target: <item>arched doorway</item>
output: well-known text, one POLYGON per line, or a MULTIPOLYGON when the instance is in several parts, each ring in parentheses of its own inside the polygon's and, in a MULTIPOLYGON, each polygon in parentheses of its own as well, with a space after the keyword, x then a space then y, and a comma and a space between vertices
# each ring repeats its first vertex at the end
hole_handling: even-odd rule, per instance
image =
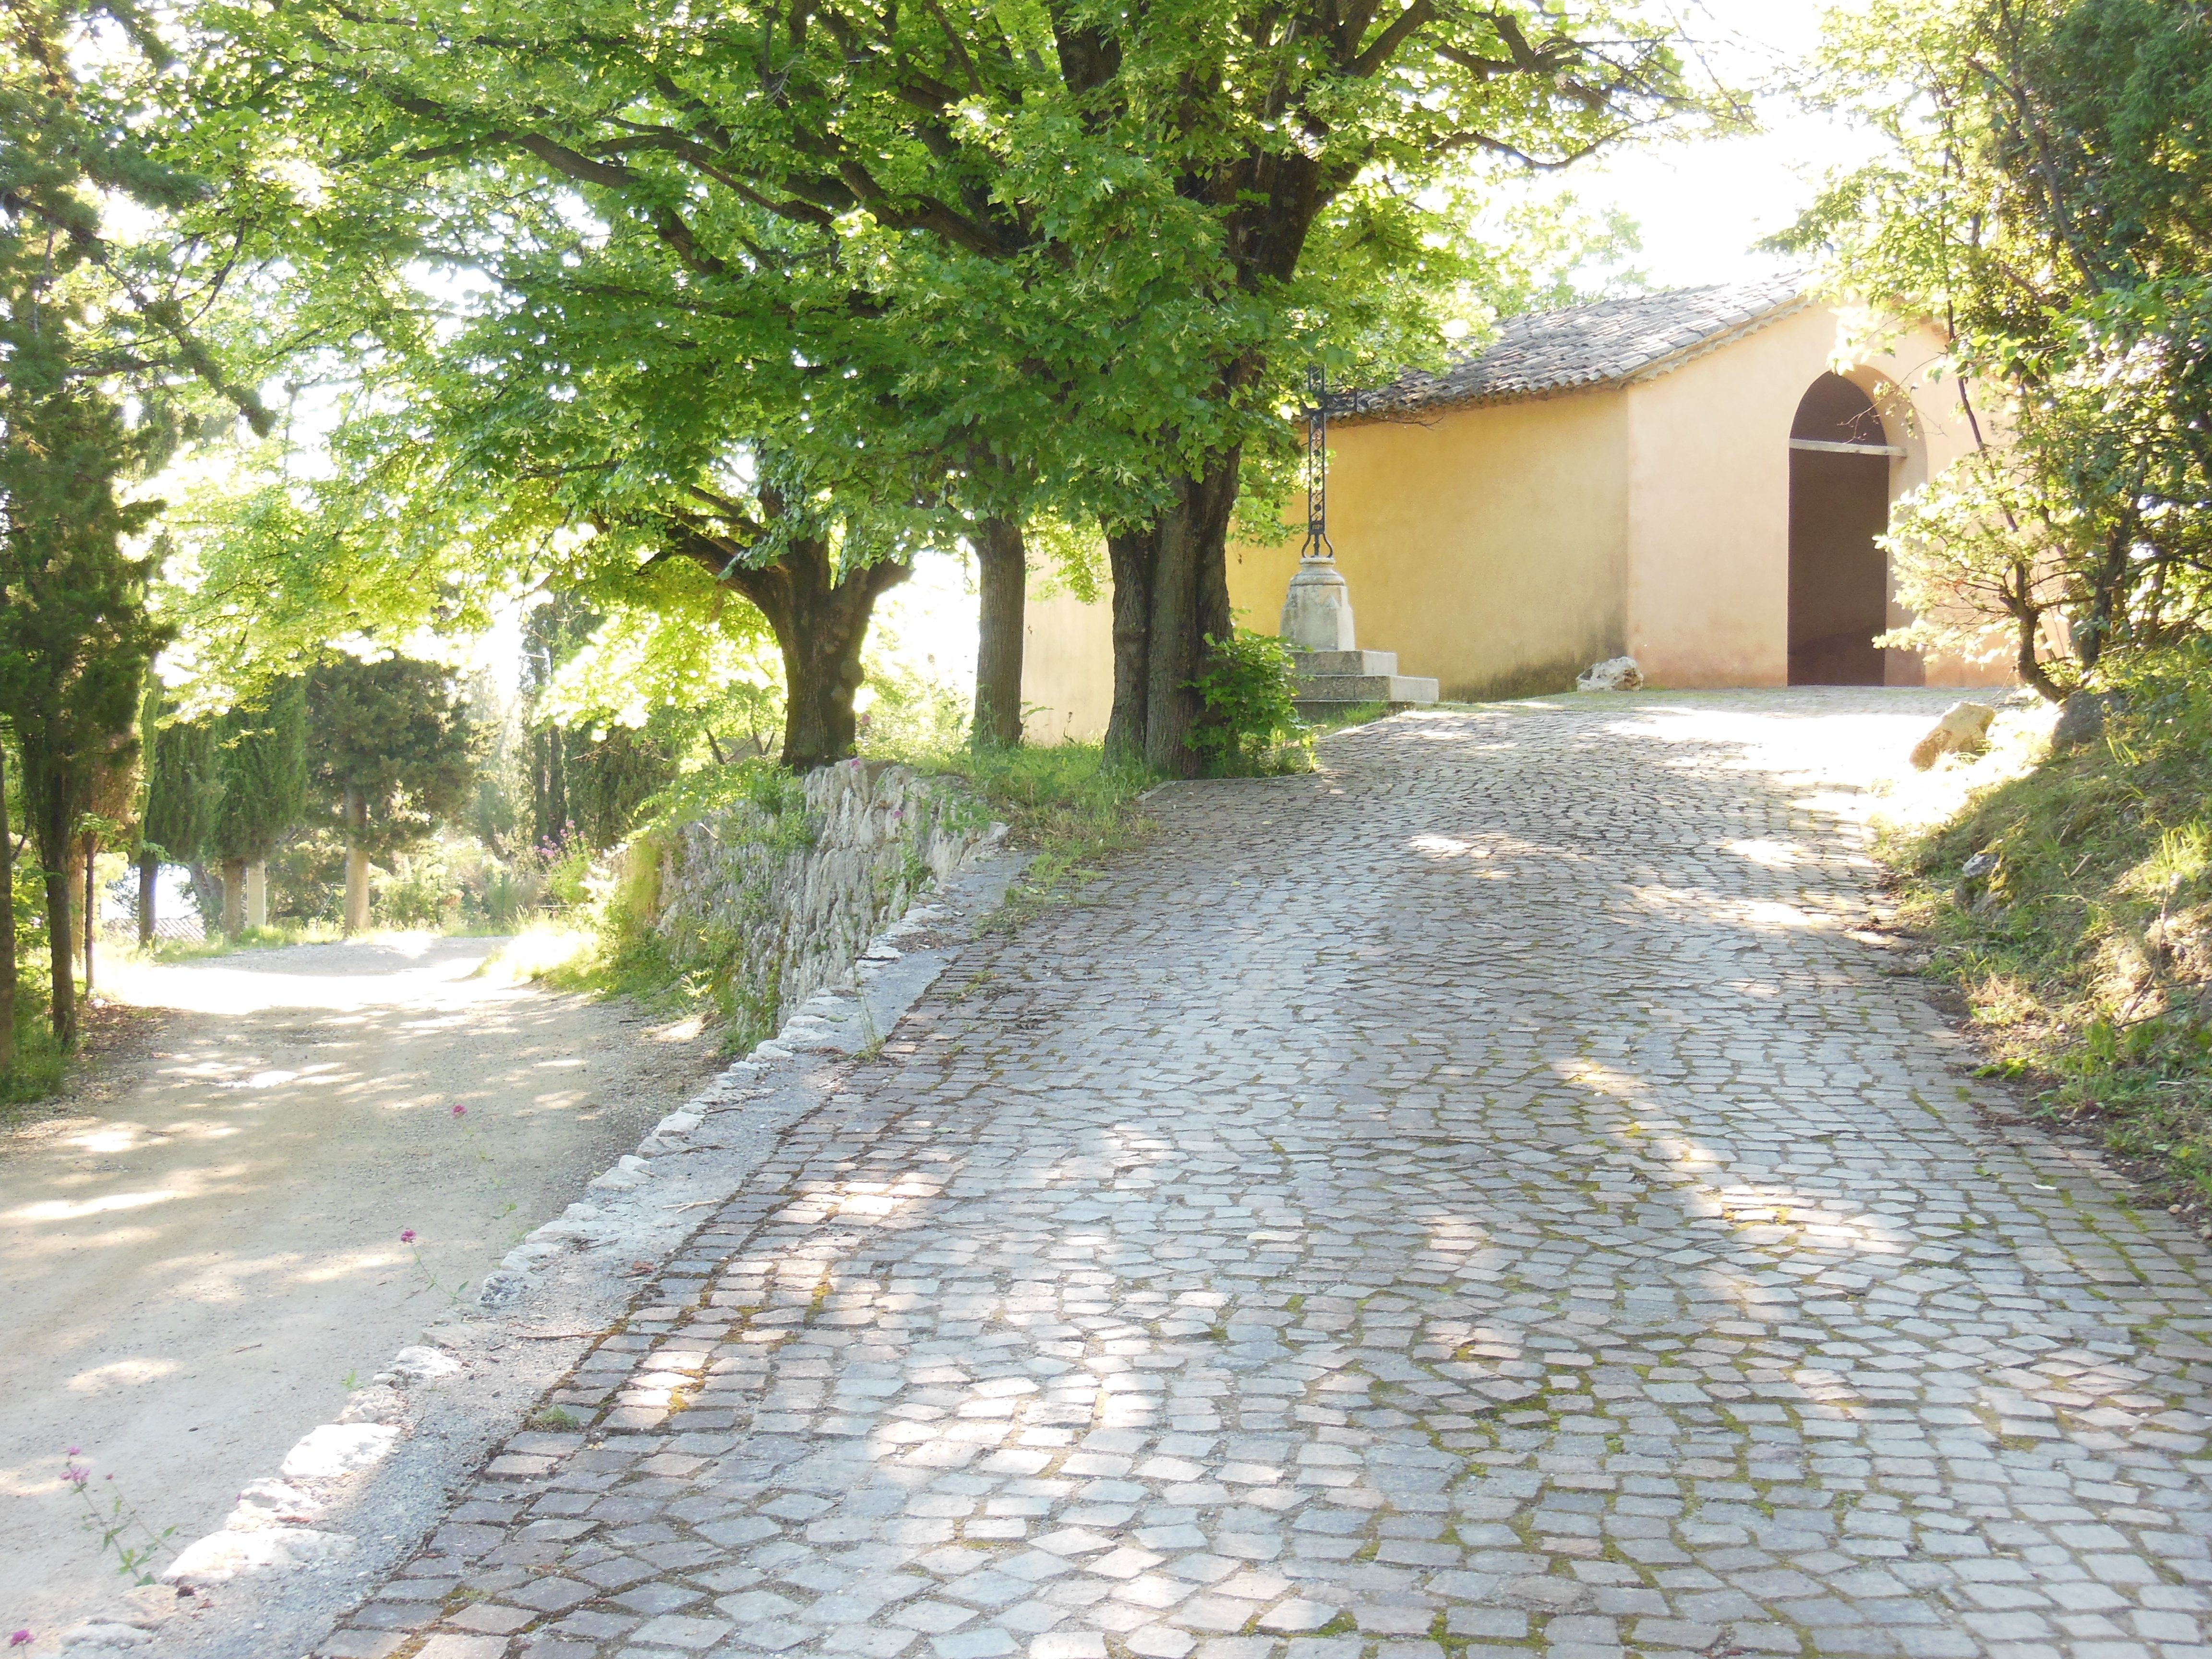
POLYGON ((1884 653, 1872 641, 1887 629, 1887 559, 1874 540, 1887 528, 1891 459, 1900 452, 1888 446, 1878 413, 1865 391, 1830 372, 1815 381, 1801 400, 1790 433, 1788 627, 1788 677, 1790 684, 1884 684, 1884 653))

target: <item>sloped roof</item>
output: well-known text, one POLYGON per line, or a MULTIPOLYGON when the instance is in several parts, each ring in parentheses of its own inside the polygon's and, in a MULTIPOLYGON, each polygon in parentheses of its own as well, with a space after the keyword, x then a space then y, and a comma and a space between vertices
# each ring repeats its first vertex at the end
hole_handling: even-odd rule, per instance
POLYGON ((1329 399, 1332 415, 1346 418, 1387 418, 1436 408, 1532 399, 1616 386, 1662 373, 1806 307, 1802 279, 1793 276, 1745 283, 1723 284, 1626 297, 1508 319, 1488 349, 1437 374, 1413 372, 1383 387, 1342 393, 1329 399))

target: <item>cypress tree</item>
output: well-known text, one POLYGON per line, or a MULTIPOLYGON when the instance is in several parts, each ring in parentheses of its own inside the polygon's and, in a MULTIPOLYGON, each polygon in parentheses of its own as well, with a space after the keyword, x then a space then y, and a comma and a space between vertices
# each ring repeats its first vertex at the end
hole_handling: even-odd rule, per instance
POLYGON ((302 821, 307 798, 307 682, 297 677, 273 687, 264 706, 235 708, 216 721, 214 738, 220 789, 204 847, 218 862, 223 878, 223 930, 234 938, 244 931, 244 885, 247 866, 264 862, 285 836, 302 821))
POLYGON ((129 461, 129 444, 118 411, 97 392, 72 389, 46 396, 11 385, 0 393, 0 709, 19 739, 25 800, 45 881, 52 974, 51 1017, 54 1035, 65 1047, 74 1043, 77 1024, 70 872, 79 849, 80 817, 89 805, 100 768, 118 760, 117 737, 132 732, 145 669, 167 634, 143 609, 148 562, 126 556, 120 544, 155 511, 154 503, 125 506, 116 499, 116 479, 129 461))
POLYGON ((314 670, 310 684, 313 737, 309 759, 313 786, 343 834, 347 852, 343 925, 349 933, 367 928, 368 918, 368 870, 372 859, 390 855, 423 838, 465 806, 475 777, 482 735, 453 691, 448 672, 435 665, 398 657, 371 664, 342 657, 314 670))

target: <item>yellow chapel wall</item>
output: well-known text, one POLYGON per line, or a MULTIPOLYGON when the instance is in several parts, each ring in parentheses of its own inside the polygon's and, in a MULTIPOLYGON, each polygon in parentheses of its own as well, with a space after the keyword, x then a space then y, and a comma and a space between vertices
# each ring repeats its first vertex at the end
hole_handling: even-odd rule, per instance
POLYGON ((1041 596, 1032 591, 1025 608, 1022 692, 1024 741, 1042 746, 1103 739, 1112 708, 1113 672, 1109 589, 1097 602, 1086 604, 1063 586, 1041 596))
MULTIPOLYGON (((1927 384, 1924 371, 1942 349, 1932 331, 1911 330, 1883 350, 1850 347, 1864 319, 1815 305, 1628 389, 1432 412, 1420 422, 1340 422, 1332 428, 1331 528, 1364 647, 1397 652, 1401 672, 1437 677, 1448 700, 1565 690, 1581 667, 1626 649, 1656 687, 1778 685, 1787 681, 1788 434, 1798 402, 1819 374, 1837 365, 1875 398, 1891 441, 1907 452, 1892 465, 1893 501, 1972 449, 1972 436, 1951 382, 1927 384)), ((1085 605, 1064 591, 1030 603, 1024 686, 1031 741, 1094 740, 1103 735, 1112 703, 1109 605, 1085 605)), ((1227 573, 1242 625, 1273 633, 1300 544, 1295 536, 1273 545, 1231 544, 1227 573)), ((1990 686, 2013 683, 2008 659, 1930 657, 1922 670, 1929 686, 1990 686)), ((1893 604, 1893 626, 1909 619, 1893 604)))
MULTIPOLYGON (((1589 663, 1620 653, 1626 625, 1623 600, 1627 508, 1623 399, 1614 392, 1534 402, 1428 411, 1419 421, 1339 422, 1331 428, 1330 535, 1349 589, 1359 647, 1396 653, 1401 673, 1437 678, 1445 699, 1464 701, 1565 689, 1589 663)), ((1231 603, 1246 628, 1273 634, 1297 557, 1298 537, 1269 546, 1231 545, 1228 572, 1231 603)), ((1302 497, 1289 505, 1302 518, 1302 497)))

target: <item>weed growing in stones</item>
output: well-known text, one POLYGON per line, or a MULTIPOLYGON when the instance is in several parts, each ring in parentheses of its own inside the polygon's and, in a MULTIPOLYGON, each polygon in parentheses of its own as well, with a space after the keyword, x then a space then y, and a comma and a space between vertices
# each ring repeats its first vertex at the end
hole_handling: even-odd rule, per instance
MULTIPOLYGON (((155 1531, 118 1491, 103 1486, 95 1495, 90 1468, 76 1461, 82 1455, 79 1448, 68 1448, 63 1478, 76 1493, 84 1509, 79 1522, 84 1531, 99 1538, 100 1554, 116 1557, 118 1575, 130 1577, 135 1585, 149 1585, 156 1582, 150 1565, 178 1529, 174 1525, 155 1531)), ((29 1639, 27 1633, 20 1633, 9 1644, 20 1645, 29 1639)), ((102 1480, 112 1483, 116 1477, 109 1473, 102 1480)))
POLYGON ((422 1279, 422 1290, 434 1292, 442 1291, 447 1294, 449 1307, 458 1305, 469 1285, 468 1280, 458 1280, 450 1287, 441 1285, 423 1259, 416 1232, 412 1228, 402 1230, 399 1241, 410 1249, 417 1272, 422 1279))

